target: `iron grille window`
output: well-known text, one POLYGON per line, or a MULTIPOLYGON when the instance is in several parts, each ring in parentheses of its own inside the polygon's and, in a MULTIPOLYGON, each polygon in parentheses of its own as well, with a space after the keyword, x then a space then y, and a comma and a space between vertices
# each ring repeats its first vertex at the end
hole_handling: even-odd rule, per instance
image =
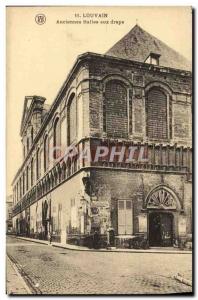
POLYGON ((117 138, 127 138, 128 134, 128 119, 127 96, 127 90, 125 86, 121 81, 117 80, 112 80, 106 83, 104 99, 103 100, 103 131, 107 133, 108 136, 111 136, 117 138))

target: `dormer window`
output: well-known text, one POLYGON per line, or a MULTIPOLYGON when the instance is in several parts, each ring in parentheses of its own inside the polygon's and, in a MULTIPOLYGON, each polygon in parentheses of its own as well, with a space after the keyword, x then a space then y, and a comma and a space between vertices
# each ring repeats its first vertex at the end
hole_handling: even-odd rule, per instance
POLYGON ((146 63, 159 66, 159 59, 161 55, 156 53, 150 52, 150 53, 149 55, 145 61, 145 63, 146 63))

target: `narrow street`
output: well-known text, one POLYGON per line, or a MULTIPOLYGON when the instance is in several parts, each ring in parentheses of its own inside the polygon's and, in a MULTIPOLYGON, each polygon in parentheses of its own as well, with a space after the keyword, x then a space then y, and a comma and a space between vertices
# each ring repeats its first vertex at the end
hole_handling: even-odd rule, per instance
MULTIPOLYGON (((175 280, 173 276, 180 272, 187 279, 192 280, 191 273, 191 264, 192 258, 191 254, 173 254, 151 253, 127 253, 76 251, 58 248, 18 239, 10 235, 7 239, 7 253, 10 259, 16 264, 33 294, 155 294, 178 293, 190 293, 192 288, 175 280)), ((7 272, 7 285, 11 280, 9 272, 7 272)))

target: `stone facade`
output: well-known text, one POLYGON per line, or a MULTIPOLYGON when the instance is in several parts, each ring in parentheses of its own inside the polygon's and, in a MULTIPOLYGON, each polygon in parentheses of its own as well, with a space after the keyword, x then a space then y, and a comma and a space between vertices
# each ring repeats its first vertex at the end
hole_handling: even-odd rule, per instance
POLYGON ((96 230, 100 234, 101 245, 114 244, 120 245, 120 236, 131 242, 134 237, 141 237, 148 245, 173 246, 190 239, 192 230, 192 121, 191 72, 180 70, 98 54, 86 53, 78 57, 72 70, 51 107, 47 108, 42 97, 32 96, 30 106, 26 97, 21 129, 21 133, 24 151, 24 161, 13 181, 14 208, 13 213, 13 228, 19 234, 45 239, 49 238, 62 243, 70 242, 90 245, 90 237, 96 230), (116 146, 118 152, 124 144, 126 149, 125 158, 129 156, 129 146, 135 146, 139 152, 142 146, 148 161, 139 162, 137 153, 135 161, 127 163, 116 158, 110 162, 108 155, 97 161, 93 161, 97 146, 107 145, 109 150, 116 146), (81 159, 77 155, 65 162, 63 156, 64 152, 73 143, 78 150, 90 149, 91 160, 81 159), (108 234, 110 230, 116 237, 114 242, 110 242, 108 234), (153 239, 152 235, 156 235, 156 245, 153 239), (58 148, 54 154, 54 147, 58 148))
POLYGON ((8 196, 7 195, 6 202, 6 233, 11 233, 12 231, 12 213, 13 203, 13 199, 12 195, 8 196))

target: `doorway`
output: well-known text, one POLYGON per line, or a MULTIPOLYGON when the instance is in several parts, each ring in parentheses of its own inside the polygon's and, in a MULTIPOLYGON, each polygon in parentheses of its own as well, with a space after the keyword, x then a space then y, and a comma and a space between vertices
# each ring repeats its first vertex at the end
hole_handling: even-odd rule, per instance
POLYGON ((173 246, 173 214, 165 212, 153 212, 149 213, 149 246, 165 247, 169 247, 173 246))

